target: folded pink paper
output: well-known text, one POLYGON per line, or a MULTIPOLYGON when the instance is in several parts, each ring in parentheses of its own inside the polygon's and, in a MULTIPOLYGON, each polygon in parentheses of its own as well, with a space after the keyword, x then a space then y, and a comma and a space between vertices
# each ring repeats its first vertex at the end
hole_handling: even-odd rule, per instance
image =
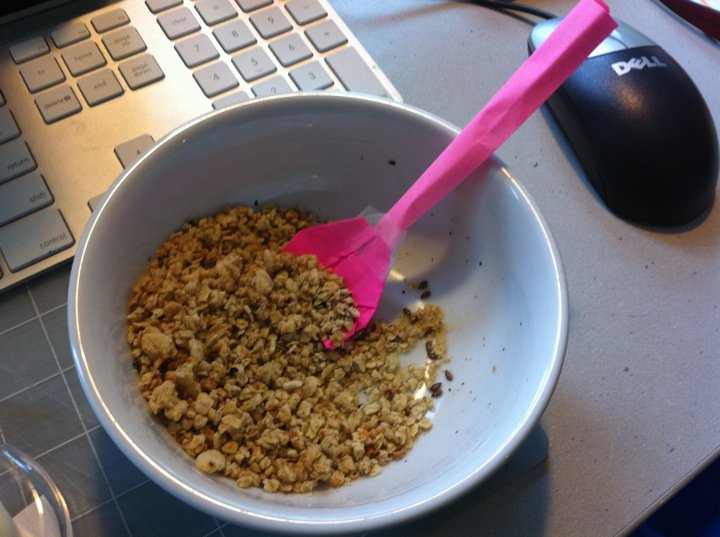
POLYGON ((367 325, 376 310, 390 266, 392 253, 405 231, 433 206, 453 190, 485 161, 567 78, 616 26, 609 14, 608 7, 600 0, 581 0, 543 43, 520 67, 386 214, 373 226, 361 217, 327 223, 301 231, 286 245, 285 250, 297 254, 316 254, 320 263, 342 277, 351 293, 360 313, 348 337, 367 325))
POLYGON ((588 56, 592 50, 617 26, 610 16, 608 7, 600 0, 581 0, 549 37, 519 68, 402 197, 376 225, 377 232, 390 244, 395 244, 397 234, 408 229, 415 221, 474 171, 547 99, 588 56))

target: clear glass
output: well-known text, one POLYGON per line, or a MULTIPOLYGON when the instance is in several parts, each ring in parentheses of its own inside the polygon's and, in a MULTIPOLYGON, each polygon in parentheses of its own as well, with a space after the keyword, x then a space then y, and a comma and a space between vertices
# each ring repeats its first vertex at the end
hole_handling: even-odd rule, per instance
POLYGON ((0 444, 0 537, 73 537, 73 532, 67 506, 61 493, 50 477, 38 463, 18 449, 6 444, 0 444))

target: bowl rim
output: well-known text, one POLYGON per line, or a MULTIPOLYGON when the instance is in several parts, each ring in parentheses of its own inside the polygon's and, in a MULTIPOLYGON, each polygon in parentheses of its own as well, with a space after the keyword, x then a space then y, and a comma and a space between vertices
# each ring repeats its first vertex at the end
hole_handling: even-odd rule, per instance
POLYGON ((551 265, 557 302, 557 327, 552 339, 553 354, 532 406, 510 436, 501 444, 487 463, 467 473, 464 478, 434 495, 376 515, 345 517, 340 520, 315 520, 269 516, 220 501, 192 488, 159 466, 133 439, 113 415, 98 390, 83 347, 83 338, 78 321, 79 295, 85 254, 95 230, 105 211, 123 185, 134 177, 137 168, 183 134, 201 126, 212 118, 230 114, 255 116, 265 107, 299 106, 301 102, 320 105, 325 102, 344 102, 352 106, 369 106, 375 108, 393 108, 401 114, 412 115, 435 124, 454 136, 461 130, 448 121, 415 106, 365 94, 322 92, 306 92, 258 98, 204 114, 174 129, 166 134, 115 179, 91 216, 81 235, 71 269, 67 311, 71 353, 82 388, 100 423, 123 453, 150 478, 180 500, 221 519, 262 530, 274 532, 332 534, 371 531, 396 525, 431 513, 458 499, 496 472, 526 440, 545 410, 557 385, 564 360, 568 337, 568 295, 566 278, 558 247, 543 216, 527 191, 496 155, 491 156, 493 165, 503 172, 539 227, 551 265))

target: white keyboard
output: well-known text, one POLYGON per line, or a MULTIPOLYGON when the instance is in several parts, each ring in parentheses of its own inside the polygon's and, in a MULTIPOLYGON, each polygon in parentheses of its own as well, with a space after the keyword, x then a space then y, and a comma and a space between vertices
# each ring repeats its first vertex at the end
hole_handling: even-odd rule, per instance
POLYGON ((400 101, 401 97, 326 0, 127 0, 113 2, 92 12, 44 15, 42 27, 27 21, 0 27, 0 160, 0 292, 73 257, 76 242, 97 200, 120 171, 165 133, 202 113, 256 97, 307 90, 353 91, 378 95, 400 101))

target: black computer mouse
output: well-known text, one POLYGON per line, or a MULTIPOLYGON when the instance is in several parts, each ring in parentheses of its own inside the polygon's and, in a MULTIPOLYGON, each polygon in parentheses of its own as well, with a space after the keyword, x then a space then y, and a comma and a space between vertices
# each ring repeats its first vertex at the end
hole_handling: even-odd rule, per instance
MULTIPOLYGON (((611 211, 628 221, 651 226, 682 226, 695 221, 709 210, 713 202, 719 171, 719 154, 717 133, 707 105, 697 87, 678 63, 656 43, 626 24, 617 21, 618 26, 547 101, 548 107, 573 149, 591 184, 611 211)), ((528 41, 530 52, 534 51, 557 26, 559 18, 538 23, 531 32, 528 41)))

